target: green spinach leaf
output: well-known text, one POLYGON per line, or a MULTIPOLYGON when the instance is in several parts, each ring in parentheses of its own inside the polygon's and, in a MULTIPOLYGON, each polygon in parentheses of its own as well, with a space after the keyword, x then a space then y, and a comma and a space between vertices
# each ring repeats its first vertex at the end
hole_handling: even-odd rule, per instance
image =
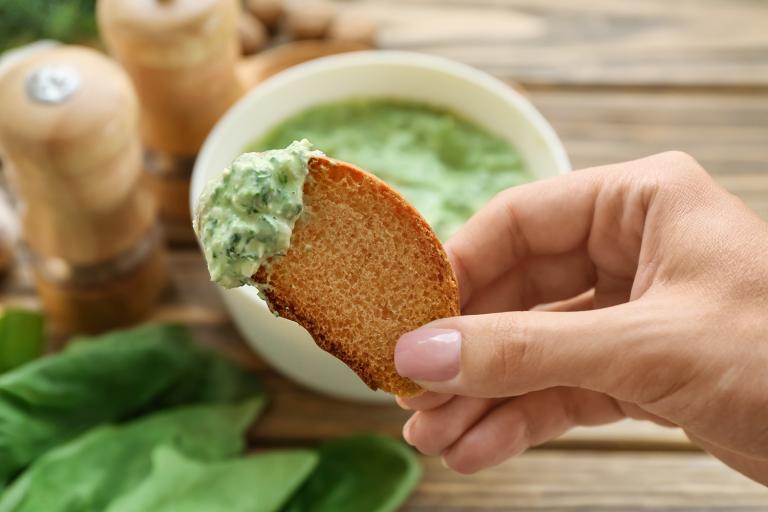
POLYGON ((320 461, 310 477, 286 506, 282 512, 387 512, 396 510, 413 491, 421 475, 421 467, 413 451, 402 443, 386 437, 368 435, 340 439, 327 442, 319 448, 320 461))
POLYGON ((28 43, 41 38, 50 38, 70 43, 93 39, 97 38, 97 30, 95 16, 95 6, 96 0, 0 0, 0 51, 22 44, 28 43))
POLYGON ((134 490, 124 495, 108 508, 106 512, 276 512, 303 482, 318 462, 316 453, 308 450, 275 451, 253 456, 217 462, 203 463, 188 458, 167 446, 161 446, 154 452, 152 473, 134 490))
POLYGON ((13 369, 40 356, 44 347, 44 317, 38 312, 12 308, 4 310, 0 319, 0 373, 13 369))
POLYGON ((152 465, 152 454, 158 446, 169 446, 183 454, 204 461, 219 460, 237 455, 244 450, 244 432, 262 408, 263 399, 257 398, 238 404, 186 406, 165 412, 156 413, 120 426, 104 426, 95 428, 78 438, 49 452, 38 460, 10 486, 0 500, 0 512, 103 512, 114 499, 136 487, 150 472, 152 465))
POLYGON ((116 332, 99 337, 77 340, 62 353, 42 358, 0 375, 0 485, 7 482, 17 472, 50 449, 101 423, 118 421, 164 407, 188 403, 229 401, 258 392, 258 385, 254 379, 213 353, 195 347, 186 328, 174 325, 161 325, 116 332))

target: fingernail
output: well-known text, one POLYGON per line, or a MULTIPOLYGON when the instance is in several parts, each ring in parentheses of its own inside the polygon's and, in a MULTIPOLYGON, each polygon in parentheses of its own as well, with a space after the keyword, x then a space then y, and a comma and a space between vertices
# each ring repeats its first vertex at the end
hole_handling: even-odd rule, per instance
POLYGON ((407 444, 413 446, 414 444, 411 439, 411 435, 413 426, 413 415, 408 421, 404 424, 402 433, 403 437, 407 444))
POLYGON ((412 410, 404 400, 402 397, 398 396, 396 398, 396 402, 399 407, 404 410, 408 411, 412 410))
POLYGON ((426 381, 444 381, 455 377, 459 371, 461 346, 461 332, 450 329, 422 328, 405 334, 398 340, 395 351, 395 366, 400 375, 409 378, 426 381))

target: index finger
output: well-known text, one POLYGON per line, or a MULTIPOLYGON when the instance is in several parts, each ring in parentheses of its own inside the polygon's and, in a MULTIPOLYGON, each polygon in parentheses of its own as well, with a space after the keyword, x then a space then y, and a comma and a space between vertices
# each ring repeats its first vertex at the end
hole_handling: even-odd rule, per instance
POLYGON ((462 305, 468 302, 474 291, 481 290, 532 255, 558 254, 574 250, 585 243, 590 231, 599 184, 595 171, 582 171, 511 188, 499 194, 467 222, 446 244, 446 251, 458 279, 462 305))

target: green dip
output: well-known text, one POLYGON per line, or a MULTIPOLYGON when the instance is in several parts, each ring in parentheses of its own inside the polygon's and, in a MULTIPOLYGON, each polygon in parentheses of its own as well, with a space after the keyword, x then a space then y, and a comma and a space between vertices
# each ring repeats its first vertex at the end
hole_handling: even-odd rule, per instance
POLYGON ((248 149, 254 151, 283 147, 295 140, 307 139, 331 157, 352 163, 375 174, 401 192, 422 214, 442 240, 446 240, 475 212, 500 190, 531 180, 518 153, 511 144, 450 112, 422 104, 381 98, 342 101, 316 106, 287 119, 261 139, 253 143, 248 149))
POLYGON ((193 224, 202 246, 212 280, 227 288, 237 287, 247 283, 265 261, 272 257, 285 254, 289 246, 293 227, 303 208, 303 187, 308 171, 308 162, 311 156, 323 154, 313 149, 307 140, 292 142, 287 148, 240 155, 220 176, 207 184, 199 199, 193 224))

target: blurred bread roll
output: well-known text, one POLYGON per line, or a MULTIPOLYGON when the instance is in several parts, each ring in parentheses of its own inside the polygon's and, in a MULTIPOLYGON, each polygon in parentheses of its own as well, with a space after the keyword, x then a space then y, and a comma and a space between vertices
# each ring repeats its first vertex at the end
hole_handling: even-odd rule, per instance
POLYGON ((293 37, 297 39, 323 39, 327 34, 335 15, 335 8, 331 3, 324 0, 305 0, 289 2, 286 6, 286 16, 285 20, 286 28, 293 37))
POLYGON ((245 0, 244 4, 247 11, 257 18, 270 29, 276 27, 282 17, 284 10, 284 0, 245 0))
POLYGON ((329 38, 342 41, 361 43, 370 46, 375 46, 377 33, 377 27, 373 20, 362 11, 349 9, 351 10, 343 10, 337 14, 330 27, 329 32, 329 38))
POLYGON ((245 55, 251 55, 263 49, 267 43, 268 39, 267 29, 262 21, 247 12, 242 12, 238 22, 238 30, 242 53, 245 55))

